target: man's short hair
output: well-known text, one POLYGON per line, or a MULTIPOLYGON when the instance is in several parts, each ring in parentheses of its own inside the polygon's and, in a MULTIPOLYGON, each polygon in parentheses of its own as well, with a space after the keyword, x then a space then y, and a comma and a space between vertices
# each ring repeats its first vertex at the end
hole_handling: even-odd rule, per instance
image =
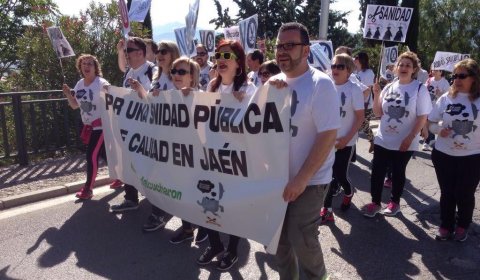
POLYGON ((281 26, 278 33, 280 34, 282 32, 289 30, 298 30, 300 34, 301 42, 306 45, 310 45, 308 30, 303 24, 296 22, 288 22, 290 23, 286 23, 281 26))
POLYGON ((257 61, 258 59, 260 65, 261 64, 264 62, 264 56, 262 52, 260 50, 256 49, 249 53, 249 56, 250 54, 252 60, 257 61))
POLYGON ((149 46, 154 54, 158 51, 158 47, 154 40, 153 40, 149 38, 145 38, 143 39, 146 44, 147 45, 149 46))
POLYGON ((139 48, 142 50, 144 57, 146 54, 146 45, 145 41, 141 38, 137 37, 129 37, 128 42, 132 42, 133 43, 139 48))

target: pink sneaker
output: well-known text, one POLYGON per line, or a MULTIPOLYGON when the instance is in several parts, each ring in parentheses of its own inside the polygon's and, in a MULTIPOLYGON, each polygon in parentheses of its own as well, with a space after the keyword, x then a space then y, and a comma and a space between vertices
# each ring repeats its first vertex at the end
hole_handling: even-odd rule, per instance
POLYGON ((386 178, 384 182, 384 187, 387 188, 392 188, 392 180, 388 178, 386 178))
POLYGON ((458 242, 463 242, 468 238, 468 234, 466 229, 462 227, 457 227, 454 234, 454 240, 458 242))
POLYGON ((326 208, 322 208, 321 217, 321 224, 326 224, 328 222, 334 222, 334 216, 332 211, 330 211, 326 208))
POLYGON ((392 201, 390 201, 386 208, 383 210, 383 214, 387 216, 393 216, 397 215, 400 211, 400 205, 392 201))
POLYGON ((381 211, 381 206, 373 202, 364 206, 363 211, 364 211, 363 215, 367 217, 373 218, 375 215, 381 211))
POLYGON ((86 189, 84 186, 80 191, 76 193, 76 197, 83 200, 87 200, 92 198, 93 197, 93 193, 92 190, 86 189))
POLYGON ((117 189, 123 186, 123 182, 120 180, 117 179, 115 180, 110 184, 110 188, 113 189, 117 189))

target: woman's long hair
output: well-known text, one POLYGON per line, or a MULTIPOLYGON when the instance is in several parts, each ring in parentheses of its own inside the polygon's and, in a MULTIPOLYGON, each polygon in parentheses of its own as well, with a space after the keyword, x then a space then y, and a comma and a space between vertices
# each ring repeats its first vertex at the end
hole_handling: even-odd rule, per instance
MULTIPOLYGON (((233 84, 233 91, 237 91, 245 84, 247 80, 246 67, 246 58, 244 50, 240 43, 236 41, 230 40, 225 40, 220 42, 216 49, 216 53, 221 47, 227 46, 231 48, 233 53, 237 56, 236 62, 240 66, 237 69, 233 84)), ((219 87, 222 81, 221 75, 217 75, 217 78, 213 82, 211 90, 215 92, 219 87)))
MULTIPOLYGON (((455 64, 453 74, 459 68, 465 69, 468 73, 474 80, 471 87, 469 91, 470 96, 469 97, 471 101, 473 101, 480 97, 480 69, 478 64, 475 60, 471 59, 465 59, 455 64)), ((450 88, 450 95, 454 98, 456 97, 459 91, 456 88, 454 82, 450 88)))

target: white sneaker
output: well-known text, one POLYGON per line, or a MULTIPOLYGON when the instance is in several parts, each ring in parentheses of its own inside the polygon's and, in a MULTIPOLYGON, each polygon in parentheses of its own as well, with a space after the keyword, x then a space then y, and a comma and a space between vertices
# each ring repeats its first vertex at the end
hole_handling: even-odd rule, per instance
POLYGON ((429 151, 430 149, 430 148, 429 144, 425 143, 424 142, 422 149, 422 151, 429 151))

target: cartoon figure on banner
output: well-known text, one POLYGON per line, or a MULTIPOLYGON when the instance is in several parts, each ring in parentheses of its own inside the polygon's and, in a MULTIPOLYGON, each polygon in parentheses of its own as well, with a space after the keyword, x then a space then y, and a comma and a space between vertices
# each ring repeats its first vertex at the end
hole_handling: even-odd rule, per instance
POLYGON ((218 211, 224 212, 224 206, 220 205, 220 201, 223 197, 225 191, 223 186, 220 182, 218 185, 218 201, 216 198, 217 194, 214 190, 215 186, 211 181, 207 180, 200 180, 197 185, 197 189, 201 191, 204 194, 209 194, 208 196, 204 196, 201 202, 197 200, 197 204, 203 207, 203 213, 209 212, 218 217, 219 217, 218 211))
POLYGON ((387 29, 383 37, 383 40, 388 41, 390 41, 393 35, 391 31, 391 26, 387 26, 387 29))
POLYGON ((376 30, 373 36, 373 39, 380 39, 381 34, 380 31, 380 26, 378 26, 377 25, 376 30))
POLYGON ((400 98, 401 94, 397 93, 390 92, 385 96, 385 100, 388 104, 388 108, 386 112, 386 113, 389 117, 390 118, 386 121, 389 122, 393 119, 397 121, 399 123, 403 123, 400 118, 407 117, 408 117, 409 113, 410 112, 406 110, 406 107, 409 103, 409 96, 407 92, 405 92, 405 96, 404 105, 402 105, 402 99, 400 98))
POLYGON ((403 41, 403 30, 402 32, 403 27, 402 26, 398 26, 398 30, 393 40, 396 41, 403 41))
POLYGON ((372 32, 370 27, 369 26, 365 37, 367 38, 371 38, 372 36, 372 32))

